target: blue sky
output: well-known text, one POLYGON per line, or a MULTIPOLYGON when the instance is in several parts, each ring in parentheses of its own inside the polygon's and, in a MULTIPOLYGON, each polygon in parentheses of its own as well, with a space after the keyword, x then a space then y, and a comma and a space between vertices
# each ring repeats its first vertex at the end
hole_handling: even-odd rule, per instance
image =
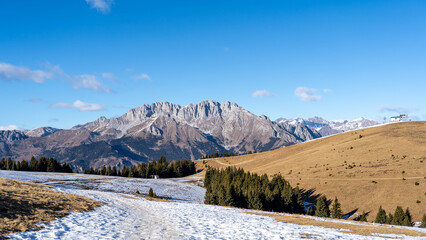
POLYGON ((167 101, 182 105, 199 102, 203 100, 232 101, 258 115, 265 114, 272 119, 319 116, 332 120, 363 117, 378 120, 401 113, 408 113, 413 120, 426 120, 426 1, 307 1, 301 0, 283 1, 168 1, 80 0, 22 1, 2 1, 0 9, 0 128, 30 129, 42 126, 65 128, 97 119, 101 116, 117 117, 134 107, 159 101, 167 101))

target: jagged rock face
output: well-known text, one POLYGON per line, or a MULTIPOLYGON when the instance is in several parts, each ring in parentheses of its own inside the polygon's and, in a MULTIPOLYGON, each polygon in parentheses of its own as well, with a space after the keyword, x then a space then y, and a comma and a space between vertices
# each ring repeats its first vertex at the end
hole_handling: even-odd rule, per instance
POLYGON ((0 142, 9 143, 10 143, 14 141, 24 139, 28 137, 22 131, 16 130, 4 130, 0 131, 0 142))
POLYGON ((182 106, 165 102, 160 102, 141 106, 130 110, 120 117, 107 119, 103 117, 83 125, 79 125, 67 130, 61 130, 50 128, 41 128, 25 132, 20 132, 23 136, 14 138, 4 146, 0 145, 0 155, 12 156, 29 159, 33 155, 54 157, 63 162, 69 162, 74 168, 81 169, 89 167, 99 167, 105 164, 122 166, 159 158, 162 154, 169 160, 184 159, 196 159, 203 155, 208 154, 227 151, 237 153, 243 153, 249 151, 264 151, 320 137, 321 135, 313 128, 300 124, 277 123, 264 116, 256 116, 234 103, 230 102, 203 101, 197 104, 182 106))
POLYGON ((237 152, 253 150, 271 142, 271 138, 277 142, 274 147, 278 147, 294 143, 319 137, 318 133, 301 125, 296 128, 286 128, 285 124, 277 124, 264 117, 260 117, 251 113, 234 103, 228 102, 219 103, 214 101, 205 101, 198 104, 192 104, 182 107, 178 105, 165 102, 155 103, 151 105, 145 105, 131 110, 119 118, 115 118, 107 119, 102 117, 95 121, 75 128, 81 129, 85 129, 105 135, 116 134, 116 138, 127 136, 137 137, 146 133, 149 133, 153 135, 166 137, 176 144, 178 140, 184 142, 194 138, 200 140, 207 137, 211 137, 223 148, 237 152), (175 130, 183 127, 191 129, 184 132, 175 130), (256 145, 250 146, 246 146, 251 144, 256 141, 256 145), (292 133, 297 129, 297 134, 292 133))
POLYGON ((343 132, 374 126, 379 124, 378 122, 371 120, 363 118, 362 117, 357 119, 351 120, 345 120, 329 121, 319 117, 312 117, 314 118, 302 119, 303 118, 291 119, 280 118, 275 121, 282 123, 286 123, 292 125, 301 125, 310 127, 314 129, 318 132, 323 136, 326 136, 343 132))
POLYGON ((25 132, 25 135, 29 137, 42 137, 47 136, 59 130, 59 129, 54 128, 50 127, 41 127, 36 129, 28 131, 25 132))

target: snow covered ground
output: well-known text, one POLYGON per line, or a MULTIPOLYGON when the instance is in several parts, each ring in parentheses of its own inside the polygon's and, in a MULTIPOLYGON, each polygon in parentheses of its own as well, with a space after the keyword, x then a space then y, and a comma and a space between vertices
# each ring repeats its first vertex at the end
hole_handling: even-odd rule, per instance
MULTIPOLYGON (((91 175, 50 173, 41 173, 0 171, 0 177, 18 180, 42 182, 54 186, 55 190, 76 194, 102 201, 105 205, 90 212, 74 213, 45 225, 43 230, 12 234, 8 236, 14 239, 172 239, 299 239, 303 238, 318 239, 383 239, 384 236, 369 237, 350 234, 340 230, 311 226, 307 226, 278 222, 269 217, 245 213, 247 210, 206 205, 202 204, 204 193, 204 189, 194 184, 185 183, 186 180, 192 181, 194 179, 179 179, 173 180, 163 179, 155 180, 122 178, 91 175), (147 193, 151 186, 159 196, 167 196, 177 202, 165 202, 149 201, 134 194, 138 190, 142 193, 147 193)), ((390 236, 407 239, 417 239, 412 237, 400 236, 390 236)))

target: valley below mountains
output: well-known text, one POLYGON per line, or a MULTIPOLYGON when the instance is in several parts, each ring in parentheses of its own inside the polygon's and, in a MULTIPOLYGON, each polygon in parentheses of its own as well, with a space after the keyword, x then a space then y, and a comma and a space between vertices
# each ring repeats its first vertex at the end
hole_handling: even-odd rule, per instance
POLYGON ((291 120, 281 119, 274 121, 263 115, 258 116, 232 102, 217 102, 211 100, 185 106, 164 102, 158 102, 150 105, 146 104, 130 110, 120 117, 107 119, 103 116, 94 121, 68 129, 57 129, 50 127, 43 127, 28 131, 12 130, 6 130, 0 131, 0 157, 12 157, 19 160, 24 159, 28 160, 33 156, 37 157, 44 156, 53 157, 64 163, 68 163, 76 170, 80 171, 89 167, 98 168, 103 165, 128 166, 142 162, 146 162, 165 156, 168 160, 197 159, 204 155, 216 152, 231 152, 237 154, 242 154, 251 151, 265 151, 279 148, 337 133, 378 124, 377 122, 361 118, 353 121, 330 122, 318 117, 306 120, 300 119, 291 120))

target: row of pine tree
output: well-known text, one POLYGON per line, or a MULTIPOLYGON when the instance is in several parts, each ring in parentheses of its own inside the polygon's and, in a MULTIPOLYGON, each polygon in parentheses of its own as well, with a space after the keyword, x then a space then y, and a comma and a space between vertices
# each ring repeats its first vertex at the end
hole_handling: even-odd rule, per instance
POLYGON ((242 155, 246 155, 250 154, 259 153, 255 150, 256 151, 249 151, 245 153, 240 154, 236 154, 231 152, 223 152, 221 153, 217 152, 210 154, 203 155, 203 156, 199 158, 201 159, 218 158, 229 157, 242 155))
MULTIPOLYGON (((280 175, 275 175, 270 181, 266 174, 261 176, 247 172, 242 169, 229 167, 225 169, 219 169, 209 168, 206 173, 204 183, 206 189, 205 198, 205 203, 214 205, 229 206, 251 209, 280 212, 305 214, 305 210, 301 192, 298 187, 294 188, 280 175)), ((340 203, 336 197, 334 201, 328 200, 326 196, 322 195, 317 200, 316 204, 307 209, 306 214, 319 217, 329 217, 337 219, 345 218, 340 203)), ((412 218, 408 207, 404 212, 401 206, 397 207, 394 214, 387 215, 384 209, 380 206, 375 222, 377 223, 407 226, 413 226, 412 218)), ((367 221, 367 213, 363 212, 356 220, 361 221, 367 221)), ((426 213, 422 220, 421 227, 426 228, 426 213)))
POLYGON ((302 195, 298 187, 294 188, 280 175, 275 175, 270 181, 266 174, 260 176, 256 174, 251 174, 241 169, 228 167, 227 169, 221 170, 211 168, 207 170, 205 177, 204 184, 206 188, 205 203, 208 204, 226 206, 232 206, 244 208, 271 211, 293 213, 304 213, 304 205, 302 199, 302 195))
POLYGON ((397 206, 393 215, 390 212, 388 216, 385 210, 380 206, 379 210, 376 216, 375 222, 377 223, 384 224, 398 225, 405 226, 413 226, 413 224, 411 214, 408 208, 407 208, 405 212, 401 206, 397 206))
POLYGON ((6 158, 2 158, 0 161, 0 169, 4 170, 27 171, 51 172, 59 172, 72 173, 73 171, 68 163, 60 164, 56 159, 52 158, 40 157, 42 158, 37 159, 33 156, 29 162, 25 160, 19 161, 13 161, 10 157, 6 158))
POLYGON ((170 161, 168 164, 165 157, 161 156, 159 160, 155 160, 148 163, 140 163, 139 165, 130 167, 124 166, 122 170, 117 169, 116 167, 106 166, 105 165, 100 169, 94 169, 92 168, 84 170, 84 174, 92 174, 112 176, 134 177, 139 178, 149 178, 154 175, 157 175, 162 178, 172 178, 188 176, 196 173, 195 162, 188 160, 170 161))

